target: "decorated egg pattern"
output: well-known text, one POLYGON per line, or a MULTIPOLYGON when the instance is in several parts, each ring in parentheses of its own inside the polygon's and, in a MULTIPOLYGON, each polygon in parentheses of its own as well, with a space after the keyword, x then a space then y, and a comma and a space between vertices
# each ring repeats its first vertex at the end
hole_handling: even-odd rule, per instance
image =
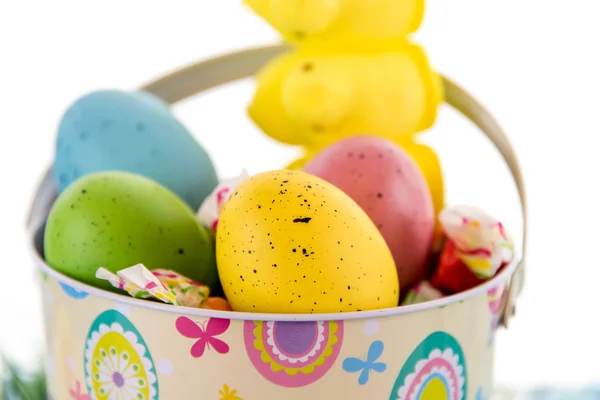
POLYGON ((244 325, 244 340, 247 353, 252 363, 256 369, 264 378, 277 385, 287 387, 299 387, 312 384, 325 375, 333 365, 338 357, 343 339, 343 321, 280 322, 246 321, 244 325))
MULTIPOLYGON (((487 291, 453 307, 439 308, 435 321, 445 319, 445 330, 432 333, 427 329, 436 323, 424 313, 411 323, 418 339, 398 341, 398 336, 408 324, 405 316, 342 321, 270 322, 208 319, 151 310, 90 294, 84 299, 71 298, 53 278, 42 284, 52 295, 47 297, 50 307, 45 310, 51 327, 46 334, 49 340, 47 373, 50 393, 54 399, 74 398, 83 400, 191 398, 197 394, 208 399, 237 400, 271 397, 292 400, 325 398, 410 400, 485 399, 491 386, 492 364, 481 360, 490 360, 493 351, 484 344, 491 313, 487 291), (168 328, 156 335, 150 332, 160 326, 168 328), (459 329, 471 323, 474 329, 459 329), (457 334, 445 333, 446 329, 457 334)), ((86 290, 83 286, 73 285, 76 291, 86 290)))
POLYGON ((402 368, 390 395, 390 400, 465 400, 467 396, 467 374, 464 355, 461 346, 455 338, 446 332, 438 331, 430 335, 415 348, 402 368))
POLYGON ((85 379, 88 391, 92 399, 153 400, 158 400, 158 383, 155 366, 150 353, 141 335, 130 321, 122 314, 115 310, 108 310, 98 316, 93 323, 87 337, 84 354, 85 379))

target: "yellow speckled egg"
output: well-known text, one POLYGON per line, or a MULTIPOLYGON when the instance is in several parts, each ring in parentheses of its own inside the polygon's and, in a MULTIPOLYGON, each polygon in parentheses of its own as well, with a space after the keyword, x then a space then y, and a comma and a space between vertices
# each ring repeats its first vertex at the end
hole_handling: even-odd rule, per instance
POLYGON ((399 299, 399 283, 393 257, 385 241, 367 214, 347 195, 322 179, 301 171, 280 170, 261 173, 248 179, 238 186, 222 210, 218 227, 216 250, 219 275, 227 297, 234 311, 272 313, 326 313, 381 309, 397 306, 399 299))

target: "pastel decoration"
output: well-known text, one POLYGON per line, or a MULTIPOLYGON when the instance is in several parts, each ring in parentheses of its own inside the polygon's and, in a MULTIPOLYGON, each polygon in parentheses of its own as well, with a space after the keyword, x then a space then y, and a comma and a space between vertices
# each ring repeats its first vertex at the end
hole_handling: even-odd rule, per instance
POLYGON ((300 387, 312 384, 324 376, 332 367, 338 357, 343 339, 344 330, 343 321, 309 321, 305 322, 245 321, 244 326, 244 339, 246 350, 251 362, 259 373, 270 382, 283 387, 300 387))
POLYGON ((372 336, 378 333, 379 329, 380 328, 379 323, 376 319, 371 319, 373 320, 368 320, 364 323, 363 330, 364 334, 368 336, 372 336))
POLYGON ((158 361, 156 366, 159 373, 166 376, 170 375, 173 373, 174 367, 171 361, 164 359, 158 361))
POLYGON ((219 390, 220 400, 243 400, 241 397, 237 396, 237 390, 233 389, 230 389, 228 385, 224 384, 222 390, 219 390))
POLYGON ((505 293, 504 286, 496 286, 488 291, 488 305, 491 312, 494 317, 500 313, 505 293))
POLYGON ((485 396, 483 393, 483 390, 480 386, 477 391, 475 396, 475 400, 488 400, 489 398, 489 396, 485 396))
POLYGON ((70 286, 61 282, 59 282, 59 284, 65 294, 72 298, 79 300, 86 298, 89 294, 86 292, 77 290, 70 286))
POLYGON ((467 400, 467 373, 464 354, 460 345, 454 337, 446 332, 438 331, 430 335, 415 348, 403 366, 392 389, 389 400, 467 400))
POLYGON ((158 400, 158 383, 155 366, 149 350, 141 335, 132 323, 122 314, 115 310, 108 310, 98 316, 91 325, 86 342, 84 356, 85 376, 88 392, 91 398, 98 399, 104 399, 111 398, 127 400, 135 400, 139 399, 158 400))
POLYGON ((69 390, 70 397, 75 400, 92 400, 90 396, 82 391, 81 385, 80 381, 76 381, 75 384, 74 388, 70 389, 69 390))
POLYGON ((364 385, 368 383, 370 376, 372 372, 382 373, 386 371, 387 367, 385 363, 378 361, 384 350, 384 345, 382 341, 378 340, 372 343, 369 348, 366 359, 351 357, 346 358, 343 363, 342 366, 345 372, 352 373, 360 372, 358 379, 359 385, 364 385))
POLYGON ((500 285, 491 289, 487 292, 488 300, 488 304, 491 314, 490 333, 490 337, 488 341, 488 348, 493 344, 494 338, 495 333, 500 323, 500 314, 502 309, 502 305, 505 303, 507 293, 505 285, 500 285))
POLYGON ((202 357, 207 350, 213 349, 220 354, 225 354, 229 352, 229 345, 216 337, 226 332, 230 325, 230 320, 226 319, 211 318, 207 321, 200 323, 196 323, 189 318, 181 316, 176 321, 176 328, 180 334, 188 338, 197 339, 190 349, 190 353, 192 357, 197 358, 202 357))

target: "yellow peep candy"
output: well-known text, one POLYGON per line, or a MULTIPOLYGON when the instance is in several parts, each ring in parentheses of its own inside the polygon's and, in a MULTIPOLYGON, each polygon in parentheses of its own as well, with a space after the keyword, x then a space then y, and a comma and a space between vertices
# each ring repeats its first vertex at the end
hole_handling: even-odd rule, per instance
POLYGON ((436 218, 445 206, 445 189, 443 176, 439 158, 432 148, 421 143, 409 142, 397 142, 413 159, 419 167, 425 178, 431 194, 436 218))
POLYGON ((288 42, 299 42, 308 40, 355 39, 383 40, 403 38, 418 29, 423 19, 425 0, 245 0, 246 4, 258 15, 284 36, 288 42))
MULTIPOLYGON (((444 207, 445 201, 445 189, 441 166, 437 155, 432 148, 426 145, 409 141, 401 141, 396 143, 403 148, 413 159, 417 164, 426 180, 433 202, 436 218, 444 207)), ((303 155, 289 164, 285 169, 301 170, 307 162, 313 158, 319 151, 308 151, 303 155)))
POLYGON ((275 59, 262 69, 257 76, 257 88, 248 109, 249 116, 267 135, 281 142, 316 149, 322 148, 340 139, 357 134, 368 132, 393 140, 407 139, 428 128, 434 123, 442 96, 440 77, 432 70, 422 47, 404 41, 368 42, 355 41, 332 44, 327 42, 306 44, 275 59))

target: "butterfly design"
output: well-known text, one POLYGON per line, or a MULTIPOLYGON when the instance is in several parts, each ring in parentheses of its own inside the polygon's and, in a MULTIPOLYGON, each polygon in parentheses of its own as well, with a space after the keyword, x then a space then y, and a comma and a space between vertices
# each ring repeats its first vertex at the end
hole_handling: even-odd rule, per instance
POLYGON ((386 371, 387 366, 384 362, 376 362, 383 353, 384 345, 382 341, 376 340, 370 346, 366 358, 362 358, 349 357, 344 360, 342 366, 344 371, 350 373, 355 373, 361 371, 358 380, 359 385, 365 385, 369 379, 371 371, 382 373, 386 371))
POLYGON ((202 323, 196 323, 189 318, 181 316, 176 321, 176 328, 180 334, 187 338, 198 339, 191 348, 190 353, 194 358, 202 357, 206 350, 212 347, 218 354, 225 354, 229 352, 229 345, 223 341, 215 337, 220 335, 226 332, 230 325, 230 320, 226 319, 212 318, 202 323))

